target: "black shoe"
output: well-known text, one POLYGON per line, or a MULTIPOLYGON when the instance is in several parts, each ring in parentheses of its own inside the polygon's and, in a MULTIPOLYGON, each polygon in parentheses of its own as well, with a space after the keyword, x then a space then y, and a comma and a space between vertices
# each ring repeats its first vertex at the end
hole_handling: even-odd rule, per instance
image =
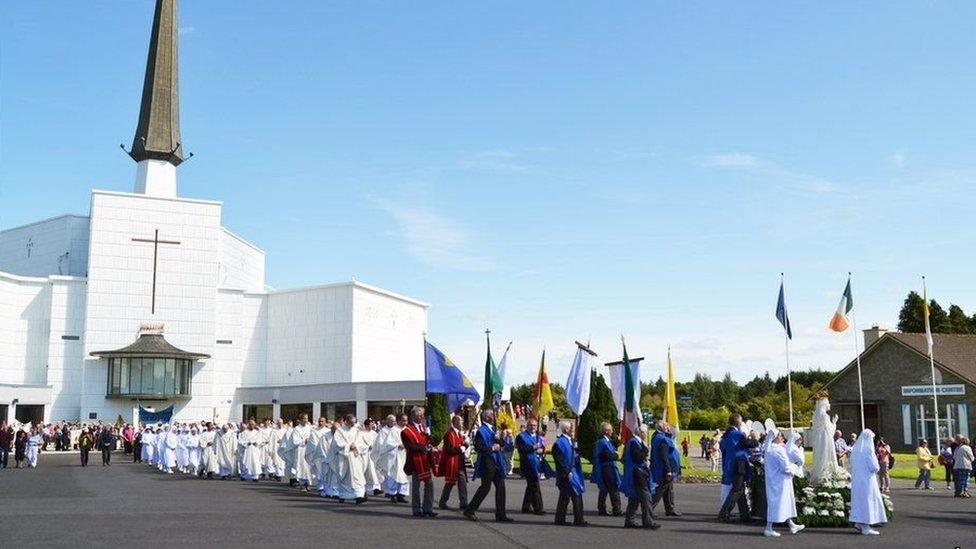
POLYGON ((391 503, 395 504, 399 503, 398 502, 395 496, 390 496, 389 498, 391 502, 391 503))
POLYGON ((378 489, 374 489, 373 491, 373 495, 376 496, 380 495, 382 492, 382 491, 378 489))
POLYGON ((396 502, 399 503, 408 503, 407 499, 402 495, 396 495, 396 502))
POLYGON ((655 522, 643 527, 652 530, 656 530, 660 528, 661 527, 660 523, 655 522))
POLYGON ((424 513, 427 517, 433 518, 437 516, 439 514, 433 511, 429 511, 424 513))
POLYGON ((337 501, 339 503, 345 503, 345 500, 341 498, 335 497, 332 498, 337 501))
POLYGON ((581 522, 575 522, 574 521, 573 526, 580 527, 586 527, 590 524, 585 520, 581 522))
POLYGON ((425 517, 424 513, 414 513, 412 514, 413 518, 423 518, 425 517))
POLYGON ((641 527, 637 525, 638 524, 627 522, 624 523, 624 528, 627 529, 637 529, 641 527))
POLYGON ((678 511, 674 510, 673 510, 669 512, 666 512, 666 516, 678 517, 682 516, 682 513, 678 511))
POLYGON ((598 516, 610 516, 610 515, 607 511, 603 510, 599 510, 601 511, 598 511, 598 516))
POLYGON ((567 524, 567 522, 563 521, 555 521, 555 523, 554 524, 558 526, 566 526, 567 524))
POLYGON ((293 479, 289 479, 289 485, 290 487, 294 487, 298 485, 298 483, 296 479, 292 478, 293 479))
POLYGON ((542 516, 546 515, 545 511, 536 511, 532 513, 533 515, 542 516))
POLYGON ((506 523, 511 523, 515 521, 511 518, 506 516, 504 517, 496 518, 495 522, 506 523))
POLYGON ((259 482, 258 479, 254 479, 251 481, 255 483, 259 482))
POLYGON ((459 510, 463 512, 464 511, 467 509, 467 504, 460 504, 459 506, 459 510))
POLYGON ((367 500, 367 498, 363 497, 359 497, 355 499, 355 503, 356 505, 360 505, 366 502, 367 500))
POLYGON ((478 521, 478 519, 473 513, 469 513, 465 512, 461 514, 467 519, 471 521, 476 522, 478 521))
POLYGON ((745 524, 749 524, 757 522, 757 520, 750 517, 742 517, 744 518, 740 518, 739 522, 745 524))
POLYGON ((624 513, 621 511, 614 511, 612 514, 612 516, 617 517, 624 516, 624 513))
POLYGON ((445 502, 439 502, 438 507, 439 509, 444 510, 451 510, 445 502))

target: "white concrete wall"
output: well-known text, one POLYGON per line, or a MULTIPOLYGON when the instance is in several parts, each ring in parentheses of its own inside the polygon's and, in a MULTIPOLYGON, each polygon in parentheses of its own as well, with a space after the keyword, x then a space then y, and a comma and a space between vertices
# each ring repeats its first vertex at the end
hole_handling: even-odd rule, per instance
POLYGON ((351 363, 352 317, 352 286, 348 284, 338 284, 275 292, 268 295, 268 363, 266 383, 270 385, 285 385, 348 382, 352 380, 351 363))
POLYGON ((46 385, 46 369, 50 333, 51 287, 47 279, 20 277, 0 272, 0 384, 46 385))
MULTIPOLYGON (((140 324, 147 322, 164 323, 166 340, 187 351, 214 354, 217 301, 217 273, 221 236, 221 206, 219 202, 154 197, 136 194, 93 191, 91 207, 91 235, 84 344, 86 357, 93 351, 115 349, 132 343, 137 337, 140 324), (150 313, 153 266, 153 244, 133 242, 132 238, 152 238, 157 228, 161 239, 180 241, 181 245, 160 245, 159 250, 155 314, 150 313)), ((105 398, 107 361, 86 358, 82 405, 82 417, 97 411, 99 419, 114 419, 118 415, 130 418, 132 402, 105 398)), ((176 401, 179 417, 209 417, 213 408, 212 374, 208 364, 197 362, 192 380, 193 401, 176 401)), ((155 403, 160 408, 168 403, 155 403)))
POLYGON ((51 277, 51 293, 50 334, 47 358, 47 384, 51 386, 52 400, 48 417, 55 420, 73 420, 80 417, 82 370, 84 363, 84 330, 87 281, 83 278, 51 277))
POLYGON ((232 289, 253 292, 263 292, 265 284, 265 252, 223 227, 221 234, 220 251, 220 264, 218 270, 218 286, 223 289, 232 289))
POLYGON ((71 215, 65 215, 0 232, 0 271, 25 276, 42 277, 52 275, 86 276, 87 270, 89 231, 89 218, 71 215))
POLYGON ((350 381, 356 382, 379 381, 403 381, 424 379, 424 356, 423 335, 427 326, 427 305, 400 297, 380 289, 357 283, 353 289, 352 336, 352 376, 350 381))

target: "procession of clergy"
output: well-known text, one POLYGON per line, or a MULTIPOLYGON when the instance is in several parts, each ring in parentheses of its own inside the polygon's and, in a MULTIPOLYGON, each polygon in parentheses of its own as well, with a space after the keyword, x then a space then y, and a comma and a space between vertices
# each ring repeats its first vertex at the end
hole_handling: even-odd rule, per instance
MULTIPOLYGON (((504 453, 518 450, 525 487, 521 512, 544 516, 540 481, 554 476, 559 492, 555 515, 555 524, 585 526, 582 495, 586 488, 572 423, 563 421, 551 449, 555 471, 546 462, 546 442, 540 437, 536 420, 529 418, 523 431, 512 441, 496 428, 494 411, 482 410, 480 425, 468 432, 461 416, 454 416, 439 452, 435 453, 423 407, 414 407, 409 414, 389 415, 378 431, 370 418, 360 425, 352 414, 333 422, 321 417, 314 427, 304 414, 296 424, 286 421, 222 425, 166 424, 142 429, 140 459, 168 474, 181 473, 203 477, 249 481, 288 479, 291 487, 342 502, 361 504, 370 496, 383 495, 394 503, 411 503, 414 518, 434 517, 433 475, 445 479, 438 507, 445 510, 456 486, 462 515, 471 520, 488 494, 494 488, 496 522, 512 522, 506 511, 505 479, 508 473, 504 453), (477 455, 473 475, 481 484, 469 502, 467 491, 467 461, 472 449, 477 455), (570 505, 573 521, 566 521, 570 505)), ((591 481, 598 489, 598 514, 624 517, 624 527, 658 529, 652 510, 663 501, 667 516, 680 516, 674 505, 673 483, 680 477, 681 462, 671 426, 660 420, 649 440, 647 426, 640 424, 619 453, 610 423, 601 424, 602 435, 595 445, 591 481), (626 512, 621 509, 621 493, 628 498, 626 512)), ((733 511, 738 506, 740 522, 751 522, 746 491, 749 479, 749 461, 761 447, 767 508, 765 536, 779 537, 773 526, 784 522, 792 535, 805 528, 793 521, 797 516, 792 477, 804 475, 804 453, 794 433, 787 442, 785 435, 775 428, 767 429, 760 442, 749 435, 740 415, 733 414, 721 441, 723 466, 720 521, 733 522, 733 511)), ((865 429, 851 453, 852 498, 850 520, 861 534, 878 535, 873 526, 887 521, 877 479, 878 465, 871 431, 865 429)))

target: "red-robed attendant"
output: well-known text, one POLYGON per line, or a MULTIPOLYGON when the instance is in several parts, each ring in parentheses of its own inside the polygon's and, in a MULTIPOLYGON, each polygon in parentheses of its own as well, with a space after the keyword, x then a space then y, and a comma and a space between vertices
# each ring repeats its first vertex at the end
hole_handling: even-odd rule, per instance
POLYGON ((464 454, 469 445, 468 437, 463 429, 463 418, 456 414, 452 419, 452 425, 445 434, 443 440, 443 449, 440 457, 439 472, 444 479, 444 486, 439 501, 439 509, 449 509, 447 503, 454 485, 458 485, 458 492, 460 508, 463 512, 467 505, 467 482, 466 463, 464 454))
POLYGON ((433 510, 432 447, 426 422, 424 408, 419 406, 412 409, 410 421, 401 434, 402 443, 407 452, 407 457, 403 472, 411 476, 411 499, 413 516, 418 518, 427 517, 433 517, 437 515, 433 510), (423 499, 421 503, 420 488, 423 482, 423 499))

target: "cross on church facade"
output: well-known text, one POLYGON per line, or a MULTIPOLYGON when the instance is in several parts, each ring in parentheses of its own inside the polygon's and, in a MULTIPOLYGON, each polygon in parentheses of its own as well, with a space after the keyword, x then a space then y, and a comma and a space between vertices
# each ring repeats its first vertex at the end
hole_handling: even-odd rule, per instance
POLYGON ((159 229, 155 229, 155 233, 153 239, 139 238, 132 238, 132 242, 148 243, 152 243, 154 247, 153 256, 153 273, 152 282, 151 305, 151 314, 155 314, 157 276, 158 254, 159 244, 170 245, 180 245, 180 241, 175 241, 159 240, 159 229))
POLYGON ((27 256, 28 260, 31 256, 32 249, 34 245, 32 241, 32 238, 29 238, 26 245, 27 256))

